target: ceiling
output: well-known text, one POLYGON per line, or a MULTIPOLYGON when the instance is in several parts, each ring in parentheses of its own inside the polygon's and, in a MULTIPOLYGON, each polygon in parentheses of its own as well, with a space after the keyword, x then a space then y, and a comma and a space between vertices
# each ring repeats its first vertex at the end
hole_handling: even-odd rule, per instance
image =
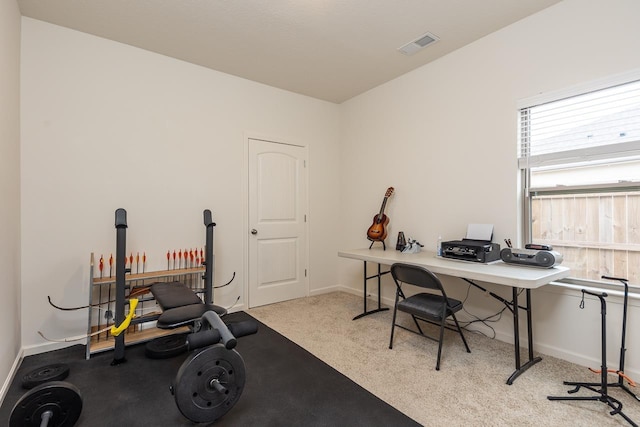
POLYGON ((222 72, 334 103, 340 103, 423 65, 556 3, 561 0, 81 0, 17 0, 22 15, 144 49, 222 72), (399 48, 429 32, 440 39, 410 57, 398 52, 399 48))

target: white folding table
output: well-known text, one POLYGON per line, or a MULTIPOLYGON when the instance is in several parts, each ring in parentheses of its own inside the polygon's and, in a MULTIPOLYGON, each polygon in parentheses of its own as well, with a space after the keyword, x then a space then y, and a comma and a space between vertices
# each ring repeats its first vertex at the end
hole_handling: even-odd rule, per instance
POLYGON ((424 267, 434 273, 460 278, 487 293, 485 288, 474 281, 479 281, 512 287, 512 297, 510 301, 492 292, 488 292, 491 296, 505 304, 513 316, 515 359, 515 370, 507 380, 507 384, 511 385, 516 378, 529 368, 542 359, 533 355, 532 314, 531 303, 531 289, 535 289, 552 282, 569 276, 570 269, 563 266, 556 266, 552 268, 541 268, 516 266, 499 261, 487 264, 437 257, 434 252, 423 252, 408 254, 393 250, 385 250, 381 248, 344 250, 338 252, 339 257, 354 259, 364 262, 364 312, 353 319, 355 319, 387 309, 380 306, 380 282, 381 276, 390 272, 381 270, 381 265, 391 265, 395 263, 404 263, 424 267), (528 341, 528 360, 521 364, 519 322, 519 310, 524 310, 526 314, 528 341), (377 279, 378 287, 378 308, 371 311, 366 310, 367 281, 371 279, 377 279), (377 273, 371 276, 367 276, 367 262, 378 263, 377 273), (522 307, 518 301, 519 289, 524 289, 526 304, 522 307))

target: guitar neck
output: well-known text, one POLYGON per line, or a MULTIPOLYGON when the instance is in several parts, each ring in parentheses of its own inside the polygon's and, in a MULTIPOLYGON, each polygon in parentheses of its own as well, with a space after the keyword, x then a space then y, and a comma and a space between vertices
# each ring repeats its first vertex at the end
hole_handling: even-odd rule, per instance
POLYGON ((381 222, 383 217, 386 204, 388 197, 384 197, 378 217, 377 222, 379 223, 381 222))

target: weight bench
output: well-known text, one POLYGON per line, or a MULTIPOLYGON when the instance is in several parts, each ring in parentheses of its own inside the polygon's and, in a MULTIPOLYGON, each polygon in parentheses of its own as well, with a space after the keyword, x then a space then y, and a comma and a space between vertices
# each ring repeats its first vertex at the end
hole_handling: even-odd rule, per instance
MULTIPOLYGON (((149 289, 163 312, 156 319, 158 328, 167 329, 189 326, 192 332, 187 335, 175 334, 153 340, 146 344, 149 357, 149 345, 164 338, 176 346, 165 351, 154 347, 153 352, 168 357, 184 350, 192 351, 178 371, 175 381, 170 388, 180 412, 187 418, 196 423, 212 423, 232 408, 240 397, 244 387, 246 375, 244 361, 235 349, 237 338, 256 333, 259 325, 253 319, 226 324, 220 317, 226 314, 227 310, 213 304, 213 231, 214 225, 210 210, 204 210, 204 221, 206 231, 204 290, 204 299, 200 298, 196 292, 181 282, 157 282, 150 285, 149 289)), ((115 323, 126 329, 124 310, 125 304, 125 283, 126 235, 127 223, 125 209, 116 209, 115 221, 117 234, 116 263, 116 308, 115 323)), ((124 353, 124 334, 119 334, 115 336, 113 365, 125 362, 124 353)), ((130 314, 126 322, 131 321, 138 299, 130 298, 130 314)))
POLYGON ((161 329, 172 329, 182 326, 195 324, 208 311, 214 310, 221 317, 225 315, 227 310, 211 303, 213 294, 213 270, 214 266, 213 247, 213 231, 216 224, 212 220, 211 210, 206 209, 204 213, 204 224, 206 228, 205 259, 203 263, 205 267, 205 272, 203 277, 205 294, 204 301, 191 289, 186 284, 179 282, 158 282, 151 285, 150 290, 156 301, 163 311, 157 320, 157 327, 161 329))
MULTIPOLYGON (((181 282, 157 282, 150 285, 149 289, 163 312, 158 316, 156 326, 161 329, 173 329, 183 326, 192 326, 192 331, 196 332, 201 328, 200 322, 206 312, 213 311, 219 316, 224 316, 228 311, 224 308, 213 304, 213 288, 214 266, 213 243, 213 231, 216 224, 212 220, 211 210, 206 209, 204 213, 204 224, 206 228, 205 259, 202 263, 205 267, 204 280, 204 299, 200 298, 197 293, 181 282)), ((124 309, 125 305, 125 277, 126 269, 124 263, 126 256, 126 233, 127 225, 125 209, 117 209, 116 213, 115 222, 117 234, 116 265, 116 324, 122 324, 125 319, 124 309)), ((124 363, 124 335, 118 335, 115 340, 114 364, 124 363)))
POLYGON ((221 317, 225 315, 227 310, 222 307, 211 304, 205 304, 196 293, 183 283, 179 282, 158 282, 150 285, 150 291, 158 304, 162 310, 162 313, 157 320, 156 326, 161 329, 173 329, 187 325, 192 325, 198 320, 207 312, 213 310, 221 317))

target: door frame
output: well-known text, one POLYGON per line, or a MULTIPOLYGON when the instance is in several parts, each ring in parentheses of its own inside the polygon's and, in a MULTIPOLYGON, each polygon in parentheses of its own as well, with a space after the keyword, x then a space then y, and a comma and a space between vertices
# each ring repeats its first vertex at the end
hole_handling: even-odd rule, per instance
POLYGON ((305 186, 304 190, 306 194, 304 205, 307 217, 304 226, 304 230, 306 237, 304 251, 307 262, 306 273, 304 280, 305 292, 305 296, 309 296, 310 292, 310 282, 311 272, 309 266, 310 243, 309 230, 310 219, 309 206, 309 154, 308 145, 301 143, 288 142, 285 138, 265 135, 245 130, 243 138, 243 159, 242 190, 243 210, 242 215, 243 233, 243 274, 244 278, 243 285, 244 302, 239 306, 249 309, 249 302, 249 225, 249 144, 252 139, 278 144, 294 146, 303 148, 306 153, 307 163, 304 169, 305 179, 305 186))

